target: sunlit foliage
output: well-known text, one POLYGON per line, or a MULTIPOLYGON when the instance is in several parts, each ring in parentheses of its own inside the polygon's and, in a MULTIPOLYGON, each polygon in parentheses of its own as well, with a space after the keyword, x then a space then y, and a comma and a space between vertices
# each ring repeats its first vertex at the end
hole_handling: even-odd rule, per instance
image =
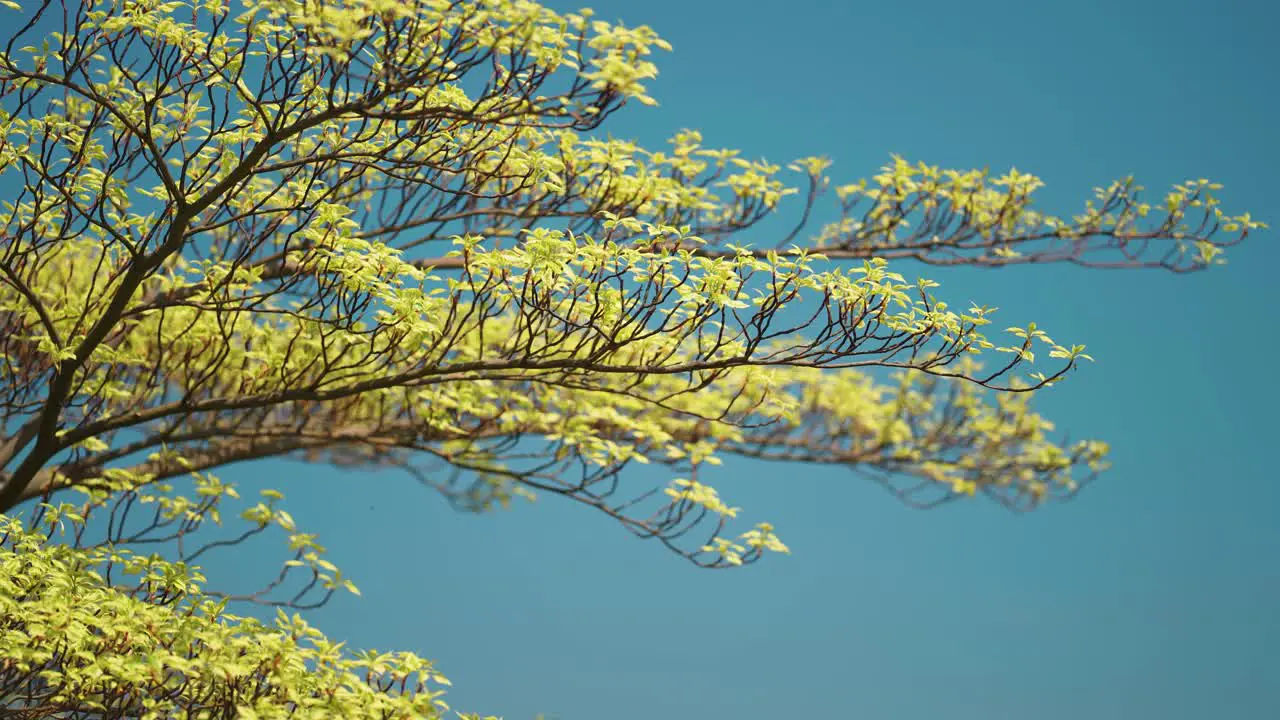
POLYGON ((993 307, 948 305, 930 279, 908 279, 889 262, 986 266, 1065 262, 1091 267, 1203 270, 1262 223, 1220 209, 1213 182, 1192 180, 1149 202, 1132 178, 1099 187, 1077 215, 1056 218, 1034 205, 1040 179, 1020 171, 946 170, 894 156, 873 178, 832 186, 827 158, 799 158, 784 167, 801 180, 792 188, 779 165, 706 146, 696 130, 679 131, 662 152, 594 133, 624 103, 652 104, 653 51, 670 49, 651 29, 595 21, 589 11, 558 13, 529 0, 391 0, 97 1, 25 10, 6 0, 10 38, 0 59, 0 334, 0 532, 0 702, 31 717, 430 717, 446 710, 432 664, 408 653, 351 655, 284 610, 310 608, 353 585, 265 487, 252 505, 213 472, 233 462, 276 457, 406 471, 465 509, 484 510, 522 496, 559 495, 610 515, 626 528, 706 567, 736 567, 788 549, 773 527, 716 490, 716 467, 727 457, 847 466, 921 507, 981 494, 1020 511, 1074 493, 1105 467, 1106 443, 1059 440, 1029 400, 1089 357, 1083 344, 1058 343, 1037 326, 1000 328, 993 307), (268 531, 288 544, 279 579, 243 594, 206 588, 196 562, 268 531), (762 246, 752 229, 791 196, 802 208, 793 229, 762 246), (225 613, 229 601, 280 606, 275 626, 225 613), (838 218, 805 235, 818 201, 833 189, 838 218), (629 482, 628 466, 661 466, 666 484, 629 482), (246 529, 226 541, 200 534, 225 519, 246 529))

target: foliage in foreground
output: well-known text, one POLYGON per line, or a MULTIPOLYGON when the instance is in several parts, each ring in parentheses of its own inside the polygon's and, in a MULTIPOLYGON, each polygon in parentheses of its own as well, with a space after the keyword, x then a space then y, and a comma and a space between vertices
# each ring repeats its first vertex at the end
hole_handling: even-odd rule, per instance
POLYGON ((1260 222, 1223 213, 1207 179, 1180 184, 1154 203, 1131 178, 1100 187, 1081 213, 1063 219, 1035 209, 1036 176, 942 169, 896 157, 871 179, 832 187, 823 157, 791 162, 803 188, 787 187, 774 164, 703 146, 700 133, 682 130, 663 153, 590 134, 626 101, 650 104, 651 51, 670 48, 653 32, 555 12, 527 0, 246 0, 240 14, 221 1, 115 0, 54 9, 45 1, 0 53, 0 180, 22 183, 0 215, 0 566, 0 702, 13 717, 433 717, 445 710, 432 664, 411 654, 350 654, 284 610, 312 608, 352 585, 267 488, 236 512, 245 530, 226 534, 222 512, 240 493, 212 472, 234 462, 284 457, 356 468, 399 468, 469 511, 550 493, 590 507, 703 567, 736 567, 788 549, 767 521, 731 531, 738 513, 711 483, 722 457, 847 466, 920 507, 981 494, 1020 511, 1073 494, 1105 467, 1105 442, 1057 440, 1029 401, 1087 358, 1084 346, 1056 342, 1035 325, 990 333, 994 308, 950 308, 927 278, 909 282, 889 261, 994 267, 1045 262, 1189 272, 1210 266, 1260 222), (195 564, 270 531, 285 537, 289 557, 265 588, 208 590, 195 564), (803 199, 800 221, 771 248, 738 240, 793 194, 803 199), (839 216, 798 246, 819 199, 834 189, 839 216), (627 483, 624 470, 639 463, 667 467, 671 481, 656 488, 627 483), (225 612, 231 601, 280 607, 274 626, 225 612), (41 42, 39 24, 65 12, 65 25, 41 42))
POLYGON ((82 519, 72 510, 45 510, 42 524, 47 532, 30 532, 20 519, 0 517, 0 688, 5 717, 54 718, 227 717, 230 709, 239 718, 439 718, 448 708, 440 686, 449 684, 429 662, 410 653, 362 653, 353 657, 297 615, 280 612, 274 626, 224 612, 226 603, 201 594, 202 574, 187 565, 101 546, 85 550, 50 541, 48 529, 79 525, 82 519))

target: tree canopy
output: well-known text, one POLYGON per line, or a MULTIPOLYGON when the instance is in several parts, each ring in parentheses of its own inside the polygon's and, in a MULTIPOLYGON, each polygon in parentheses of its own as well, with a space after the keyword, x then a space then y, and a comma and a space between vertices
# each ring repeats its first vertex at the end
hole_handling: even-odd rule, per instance
POLYGON ((1096 188, 1077 214, 1057 218, 1034 205, 1039 178, 1019 171, 950 170, 894 156, 874 177, 838 185, 825 157, 798 158, 784 167, 704 144, 699 131, 681 130, 659 151, 596 132, 625 103, 649 104, 654 51, 671 49, 654 31, 551 10, 529 0, 249 0, 42 2, 32 12, 5 0, 11 30, 0 59, 0 305, 0 704, 12 717, 434 717, 447 709, 433 664, 410 653, 349 653, 308 625, 297 612, 356 588, 284 508, 278 488, 256 488, 251 502, 214 473, 232 463, 276 457, 405 472, 466 510, 482 511, 522 496, 558 495, 614 517, 624 528, 706 568, 736 567, 788 549, 769 521, 738 523, 739 509, 715 490, 716 467, 724 457, 848 466, 920 507, 980 494, 1019 511, 1074 494, 1106 467, 1106 443, 1057 439, 1030 399, 1089 358, 1083 344, 1058 343, 1035 324, 992 331, 995 308, 949 306, 929 279, 908 280, 889 263, 997 267, 1033 263, 1193 272, 1216 264, 1260 222, 1222 211, 1211 181, 1189 180, 1148 201, 1133 177, 1096 188), (197 563, 271 531, 287 542, 281 575, 267 587, 239 592, 209 589, 197 563), (758 226, 796 198, 796 221, 782 237, 761 238, 758 226), (664 465, 670 483, 655 487, 628 482, 628 467, 664 465), (227 612, 233 602, 279 607, 275 625, 227 612), (821 198, 834 199, 835 220, 811 229, 821 198))

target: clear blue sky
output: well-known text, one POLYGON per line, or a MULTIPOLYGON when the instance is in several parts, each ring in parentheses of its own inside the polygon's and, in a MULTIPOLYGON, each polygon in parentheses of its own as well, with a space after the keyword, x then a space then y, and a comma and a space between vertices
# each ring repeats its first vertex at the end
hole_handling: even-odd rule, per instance
MULTIPOLYGON (((335 554, 357 571, 365 598, 339 601, 316 617, 326 630, 359 646, 411 648, 436 659, 456 682, 455 706, 519 719, 542 710, 565 720, 762 720, 784 717, 865 718, 869 720, 1104 720, 1280 717, 1280 480, 1273 461, 1280 393, 1275 367, 1274 273, 1280 262, 1272 231, 1231 253, 1228 266, 1194 276, 1052 267, 956 273, 899 265, 943 282, 941 296, 999 306, 1010 325, 1035 319, 1054 335, 1086 342, 1097 359, 1039 401, 1063 430, 1112 442, 1115 469, 1074 502, 1020 517, 979 502, 915 512, 847 472, 744 463, 726 469, 717 484, 734 505, 774 521, 795 554, 734 572, 700 572, 588 511, 550 498, 496 517, 459 516, 400 478, 287 470, 299 501, 307 481, 319 485, 297 514, 322 528, 335 554), (363 500, 374 487, 376 511, 363 500)), ((661 76, 652 86, 660 108, 626 108, 611 129, 656 148, 679 127, 699 128, 708 142, 779 162, 807 154, 830 155, 837 181, 872 174, 891 152, 945 166, 1019 168, 1045 178, 1044 202, 1061 213, 1076 209, 1095 186, 1133 172, 1152 190, 1202 175, 1224 183, 1226 201, 1280 227, 1275 176, 1280 165, 1277 14, 1266 2, 1108 2, 741 2, 726 0, 609 1, 591 5, 605 19, 651 25, 675 46, 658 58, 661 76)))
MULTIPOLYGON (((564 720, 757 720, 812 717, 905 720, 1280 718, 1280 485, 1272 455, 1278 427, 1273 274, 1280 260, 1272 230, 1230 253, 1228 266, 1193 276, 1052 267, 950 272, 899 263, 896 271, 940 280, 939 295, 959 306, 971 300, 1000 307, 1005 326, 1035 320, 1056 337, 1086 343, 1097 360, 1039 399, 1039 408, 1071 435, 1110 440, 1115 468, 1074 502, 1018 517, 980 501, 915 512, 847 472, 737 462, 714 483, 751 518, 771 519, 794 552, 736 572, 700 571, 589 511, 552 498, 492 516, 463 516, 401 475, 350 474, 279 462, 234 467, 221 475, 249 486, 268 481, 288 492, 298 522, 320 531, 336 562, 353 573, 365 597, 339 599, 311 617, 332 636, 359 648, 408 649, 434 659, 455 682, 454 707, 524 720, 541 711, 564 720)), ((827 154, 837 182, 873 174, 891 152, 949 167, 1017 167, 1045 178, 1044 203, 1055 212, 1071 212, 1099 185, 1131 173, 1154 191, 1192 177, 1222 181, 1228 210, 1247 210, 1280 228, 1275 168, 1280 167, 1277 10, 1262 2, 947 2, 612 0, 591 5, 606 19, 651 25, 676 47, 658 58, 661 76, 651 87, 659 108, 627 107, 610 127, 655 149, 680 127, 701 129, 708 143, 783 162, 802 155, 827 154)), ((236 574, 258 575, 276 566, 273 544, 238 560, 236 574)), ((769 245, 776 239, 762 232, 746 240, 769 245)))

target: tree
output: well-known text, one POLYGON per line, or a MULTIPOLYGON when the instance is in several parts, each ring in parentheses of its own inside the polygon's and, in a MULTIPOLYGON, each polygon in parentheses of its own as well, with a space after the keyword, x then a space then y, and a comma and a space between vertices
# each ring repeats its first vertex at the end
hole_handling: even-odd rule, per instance
POLYGON ((744 565, 788 549, 765 521, 739 533, 729 526, 737 514, 709 484, 721 456, 850 466, 920 507, 980 493, 1019 511, 1073 494, 1105 467, 1105 443, 1055 441, 1029 399, 1087 359, 1083 345, 1057 343, 1034 324, 987 336, 992 308, 950 309, 928 280, 907 281, 888 261, 996 267, 1058 261, 1099 268, 1205 269, 1261 223, 1223 213, 1207 179, 1180 184, 1151 204, 1131 177, 1098 189, 1081 214, 1061 219, 1035 209, 1036 176, 941 169, 895 157, 872 179, 831 187, 825 158, 796 159, 801 189, 786 186, 776 165, 703 146, 699 132, 680 131, 664 153, 592 134, 624 103, 653 104, 643 84, 656 73, 651 51, 670 48, 654 32, 551 11, 527 0, 248 0, 238 15, 222 2, 103 1, 61 6, 62 29, 35 46, 53 2, 44 0, 0 54, 0 176, 22 186, 5 205, 0 240, 0 383, 4 412, 0 438, 0 692, 12 717, 259 716, 408 717, 440 714, 442 676, 414 654, 347 656, 294 613, 354 587, 289 515, 272 487, 237 513, 246 530, 219 535, 223 511, 240 493, 212 473, 230 463, 276 457, 405 471, 464 509, 482 511, 520 496, 559 495, 610 515, 627 529, 707 568, 744 565), (284 534, 291 555, 269 587, 239 593, 209 590, 195 562, 271 530, 284 534), (803 200, 795 227, 768 248, 741 239, 794 193, 803 200), (635 489, 624 481, 628 465, 668 465, 670 485, 635 489), (820 198, 833 190, 840 216, 798 245, 820 198), (276 626, 226 614, 230 602, 280 607, 276 626))

